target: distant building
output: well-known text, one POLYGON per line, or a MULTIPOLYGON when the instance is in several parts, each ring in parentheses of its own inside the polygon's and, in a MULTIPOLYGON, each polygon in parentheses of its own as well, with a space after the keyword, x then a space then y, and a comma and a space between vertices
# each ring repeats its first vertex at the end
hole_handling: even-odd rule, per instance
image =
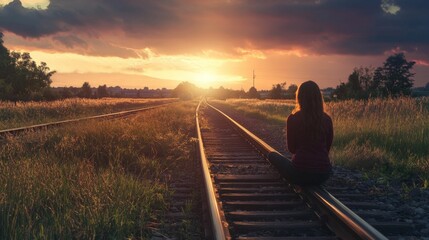
POLYGON ((270 97, 270 91, 268 90, 260 90, 259 92, 258 90, 261 99, 266 99, 270 97))
POLYGON ((321 90, 322 94, 324 98, 324 99, 329 100, 332 98, 332 95, 335 90, 334 88, 328 87, 330 88, 322 89, 321 90))

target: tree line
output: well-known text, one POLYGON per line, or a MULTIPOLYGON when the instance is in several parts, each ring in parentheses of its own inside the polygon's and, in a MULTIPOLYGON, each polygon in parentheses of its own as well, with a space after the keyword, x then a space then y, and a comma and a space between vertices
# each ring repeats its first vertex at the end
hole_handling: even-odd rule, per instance
POLYGON ((98 98, 109 97, 111 94, 107 91, 108 87, 105 85, 101 85, 97 88, 95 92, 94 93, 91 86, 88 82, 84 82, 82 86, 79 88, 72 87, 64 88, 57 92, 55 92, 56 98, 60 99, 77 97, 82 98, 98 98))
MULTIPOLYGON (((341 82, 335 89, 331 88, 326 89, 331 93, 331 99, 341 100, 352 99, 362 99, 386 97, 411 96, 412 90, 415 75, 412 71, 415 62, 406 60, 404 53, 397 53, 388 57, 381 67, 375 68, 371 66, 367 67, 356 67, 349 76, 347 82, 341 82)), ((291 84, 287 90, 286 87, 286 82, 274 84, 268 95, 269 98, 276 99, 295 99, 295 93, 298 88, 295 84, 291 84)), ((425 87, 417 89, 421 91, 429 91, 429 83, 427 83, 425 87)), ((413 96, 421 96, 420 91, 413 96)))
POLYGON ((413 78, 415 74, 412 71, 415 62, 406 60, 404 53, 397 53, 388 57, 381 67, 373 68, 375 67, 361 67, 355 68, 351 74, 350 74, 346 83, 340 83, 333 92, 332 97, 339 100, 350 99, 364 99, 382 97, 387 97, 410 96, 414 80, 413 78))
POLYGON ((97 87, 92 87, 88 82, 84 82, 81 87, 74 87, 52 88, 55 90, 55 94, 61 99, 66 98, 72 98, 76 97, 83 98, 103 98, 107 97, 118 98, 128 97, 137 98, 160 98, 171 97, 171 93, 172 91, 165 88, 159 89, 150 89, 147 87, 140 89, 135 88, 133 89, 122 88, 119 86, 112 87, 105 84, 97 87))
POLYGON ((262 90, 264 91, 259 91, 254 87, 249 88, 247 92, 243 89, 239 90, 234 90, 226 88, 222 86, 216 89, 215 88, 203 89, 198 87, 194 84, 189 82, 182 82, 173 90, 172 95, 181 99, 192 99, 196 97, 202 96, 209 97, 222 100, 232 98, 258 99, 262 98, 283 99, 294 99, 296 90, 298 89, 297 85, 291 84, 286 90, 286 82, 281 83, 273 85, 273 87, 270 91, 262 90))
POLYGON ((287 83, 285 82, 277 84, 275 84, 273 85, 271 91, 270 89, 269 97, 272 99, 295 99, 295 95, 298 88, 298 86, 294 84, 291 84, 286 90, 286 87, 287 83))

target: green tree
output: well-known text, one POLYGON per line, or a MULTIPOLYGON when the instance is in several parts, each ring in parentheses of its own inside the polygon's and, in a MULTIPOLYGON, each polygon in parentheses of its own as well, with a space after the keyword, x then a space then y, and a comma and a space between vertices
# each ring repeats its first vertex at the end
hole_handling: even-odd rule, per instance
POLYGON ((298 90, 298 86, 295 84, 291 84, 286 91, 286 98, 291 99, 295 99, 296 97, 296 91, 298 90))
POLYGON ((107 86, 105 85, 100 86, 102 85, 100 85, 97 89, 97 98, 98 98, 108 97, 109 93, 108 95, 107 86))
POLYGON ((256 98, 260 98, 260 95, 255 87, 251 87, 247 93, 247 97, 252 99, 256 98))
POLYGON ((387 58, 380 70, 380 84, 383 91, 384 95, 388 95, 396 97, 402 95, 410 95, 413 84, 414 79, 413 78, 415 74, 411 71, 416 62, 412 61, 407 61, 405 57, 404 53, 397 53, 387 58))
POLYGON ((382 86, 382 82, 384 81, 383 70, 383 68, 379 67, 377 68, 376 68, 373 75, 373 79, 369 87, 368 93, 370 97, 380 97, 386 95, 387 95, 387 90, 386 92, 382 86))
POLYGON ((34 100, 32 99, 40 100, 44 98, 44 96, 52 97, 49 92, 49 88, 52 81, 51 78, 55 71, 50 71, 49 67, 43 62, 39 65, 32 59, 29 53, 10 52, 4 47, 2 38, 4 34, 0 33, 0 99, 16 101, 21 100, 34 100))
POLYGON ((61 89, 59 93, 61 98, 70 98, 74 96, 73 92, 72 92, 71 88, 64 88, 62 89, 61 89))
POLYGON ((3 45, 3 34, 4 33, 0 32, 0 79, 4 79, 6 74, 6 70, 10 64, 11 60, 10 58, 8 49, 3 45))
POLYGON ((365 95, 363 87, 361 85, 360 74, 359 70, 355 69, 354 70, 349 76, 347 84, 346 82, 347 92, 347 98, 361 99, 365 95))
POLYGON ((36 96, 41 94, 44 89, 49 87, 52 81, 51 78, 55 71, 51 71, 45 62, 43 62, 38 66, 35 61, 33 61, 29 53, 12 52, 11 55, 13 63, 15 67, 15 71, 14 78, 11 82, 15 96, 16 96, 17 100, 30 100, 36 96))
POLYGON ((270 92, 270 98, 275 99, 279 99, 284 98, 285 93, 285 89, 284 89, 286 85, 286 82, 281 83, 277 84, 276 84, 272 86, 272 88, 270 92))
POLYGON ((91 98, 92 96, 92 90, 90 84, 88 82, 84 82, 78 95, 79 97, 84 98, 91 98))
POLYGON ((4 100, 12 97, 13 95, 13 91, 12 87, 8 81, 6 80, 11 78, 7 76, 11 74, 12 67, 11 63, 12 63, 9 53, 8 49, 3 45, 3 34, 4 33, 0 32, 0 99, 4 100))
POLYGON ((183 100, 189 100, 200 95, 201 93, 201 89, 200 89, 193 84, 188 82, 181 82, 173 91, 173 96, 177 97, 183 100))
POLYGON ((372 67, 362 67, 362 66, 358 68, 354 68, 353 72, 349 75, 347 83, 342 83, 334 90, 333 95, 338 99, 364 99, 368 98, 370 89, 372 85, 374 71, 372 67))
POLYGON ((2 91, 6 94, 1 96, 2 99, 15 101, 22 100, 32 100, 34 99, 39 100, 43 99, 44 92, 48 92, 45 89, 50 87, 52 81, 51 78, 55 71, 50 71, 49 67, 43 62, 38 66, 35 61, 33 61, 29 53, 12 52, 10 55, 11 62, 7 69, 2 85, 5 86, 6 91, 2 91))
POLYGON ((347 93, 348 93, 346 84, 342 82, 335 88, 335 89, 332 94, 333 99, 343 100, 348 99, 348 97, 347 93))

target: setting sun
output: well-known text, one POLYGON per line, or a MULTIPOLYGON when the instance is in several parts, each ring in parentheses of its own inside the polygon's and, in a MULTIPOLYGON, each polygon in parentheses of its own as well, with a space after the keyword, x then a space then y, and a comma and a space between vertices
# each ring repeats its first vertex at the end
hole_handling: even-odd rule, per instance
POLYGON ((195 83, 201 87, 206 88, 213 86, 218 80, 218 76, 215 74, 211 72, 205 71, 207 72, 202 72, 196 73, 195 80, 194 78, 194 83, 195 83))

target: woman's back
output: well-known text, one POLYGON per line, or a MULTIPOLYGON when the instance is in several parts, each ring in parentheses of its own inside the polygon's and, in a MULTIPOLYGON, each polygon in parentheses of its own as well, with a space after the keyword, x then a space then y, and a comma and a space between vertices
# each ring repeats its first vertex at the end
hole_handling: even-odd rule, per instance
POLYGON ((304 122, 305 122, 305 115, 301 110, 295 113, 290 115, 287 120, 287 140, 288 150, 293 154, 292 163, 297 169, 312 172, 325 172, 330 171, 331 165, 328 154, 333 141, 333 127, 331 118, 325 113, 323 114, 321 123, 323 131, 315 138, 306 133, 304 122))
POLYGON ((326 181, 331 175, 331 165, 328 154, 333 141, 333 131, 332 120, 324 111, 323 97, 317 84, 312 81, 308 81, 301 84, 297 91, 296 97, 297 99, 297 105, 294 113, 289 116, 287 120, 287 143, 289 151, 293 154, 292 161, 288 159, 276 152, 269 153, 268 158, 273 165, 277 167, 282 175, 292 183, 303 185, 319 185, 326 181))

